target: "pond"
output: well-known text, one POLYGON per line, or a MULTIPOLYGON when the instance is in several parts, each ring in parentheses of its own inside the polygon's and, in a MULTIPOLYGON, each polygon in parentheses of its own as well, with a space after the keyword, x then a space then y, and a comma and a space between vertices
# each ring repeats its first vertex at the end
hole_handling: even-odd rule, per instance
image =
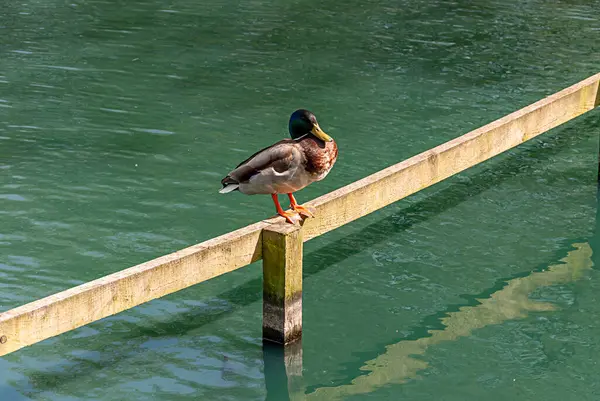
MULTIPOLYGON (((79 1, 0 1, 0 312, 267 218, 275 212, 269 196, 219 195, 220 179, 246 156, 286 136, 289 113, 298 108, 309 108, 340 147, 339 160, 327 178, 296 194, 299 202, 307 201, 467 132, 600 71, 600 1, 327 1, 298 0, 233 2, 222 0, 79 1)), ((470 170, 306 244, 304 267, 304 320, 302 377, 286 378, 281 366, 268 362, 278 353, 261 346, 261 268, 256 264, 0 358, 0 400, 271 400, 523 399, 534 400, 597 399, 600 352, 598 249, 597 186, 599 114, 596 110, 470 170)))

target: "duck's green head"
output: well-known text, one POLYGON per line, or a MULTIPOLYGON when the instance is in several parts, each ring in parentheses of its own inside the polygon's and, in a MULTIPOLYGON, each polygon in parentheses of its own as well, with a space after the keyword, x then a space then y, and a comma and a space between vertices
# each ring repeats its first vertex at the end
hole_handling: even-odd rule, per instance
POLYGON ((289 131, 292 138, 296 139, 308 134, 311 134, 325 142, 331 142, 333 139, 323 131, 320 127, 314 114, 306 109, 300 109, 291 114, 289 122, 289 131))

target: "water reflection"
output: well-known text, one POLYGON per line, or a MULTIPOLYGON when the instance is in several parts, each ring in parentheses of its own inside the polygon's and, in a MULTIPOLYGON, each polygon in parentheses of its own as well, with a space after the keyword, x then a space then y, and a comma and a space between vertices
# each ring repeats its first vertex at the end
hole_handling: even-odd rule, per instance
POLYGON ((304 393, 304 384, 302 378, 302 341, 301 339, 289 345, 284 348, 280 346, 266 342, 263 345, 264 371, 266 394, 265 401, 293 401, 301 398, 304 393))
POLYGON ((575 243, 572 250, 559 263, 525 277, 519 277, 508 281, 502 289, 493 293, 487 298, 478 300, 479 305, 462 307, 456 312, 450 312, 440 321, 446 328, 439 330, 429 330, 430 336, 389 345, 385 353, 365 363, 359 370, 367 373, 354 378, 349 384, 335 387, 322 387, 307 395, 302 380, 302 345, 300 341, 286 348, 265 344, 263 350, 265 382, 267 393, 266 401, 325 400, 340 400, 352 395, 371 393, 384 385, 404 383, 429 366, 426 360, 414 357, 425 353, 429 347, 445 341, 452 341, 471 335, 473 331, 510 320, 526 318, 531 312, 546 312, 556 310, 556 306, 549 302, 532 301, 529 297, 540 288, 566 283, 580 279, 593 267, 592 259, 592 249, 588 243, 575 243))
POLYGON ((577 280, 583 277, 592 267, 592 249, 588 243, 576 243, 566 257, 560 261, 564 263, 549 266, 547 270, 535 272, 528 276, 516 278, 509 281, 504 288, 492 294, 488 298, 479 300, 479 305, 462 307, 456 312, 449 313, 442 321, 446 329, 429 331, 430 336, 411 341, 403 341, 388 346, 385 353, 372 360, 366 362, 360 369, 367 373, 352 379, 350 384, 334 387, 323 387, 306 396, 306 400, 339 400, 351 395, 370 393, 387 384, 402 383, 417 376, 418 372, 428 367, 428 363, 422 359, 415 358, 415 355, 423 355, 430 346, 446 341, 453 341, 470 335, 475 330, 491 325, 499 324, 508 320, 525 318, 531 312, 551 311, 556 309, 554 304, 547 302, 537 302, 529 299, 533 292, 541 288, 577 280))
MULTIPOLYGON (((525 174, 545 163, 562 149, 572 147, 588 135, 589 130, 580 129, 593 123, 597 120, 591 117, 578 122, 577 126, 564 130, 561 135, 545 137, 543 144, 526 149, 503 161, 495 163, 492 168, 470 177, 468 183, 456 183, 405 209, 394 218, 381 220, 328 246, 307 255, 306 276, 314 275, 368 247, 382 242, 392 234, 400 232, 429 219, 514 176, 515 163, 520 166, 520 173, 525 174), (361 248, 355 245, 360 242, 361 248)), ((130 352, 125 352, 122 348, 103 342, 86 341, 84 346, 89 351, 102 353, 100 359, 92 361, 78 360, 58 371, 29 373, 36 378, 36 389, 40 391, 56 391, 57 383, 66 384, 79 381, 96 374, 97 370, 126 365, 129 358, 143 352, 142 342, 148 338, 159 339, 197 330, 223 319, 244 307, 260 301, 262 286, 261 279, 256 279, 220 294, 215 299, 207 300, 206 306, 179 312, 164 319, 128 324, 111 319, 113 344, 128 343, 130 352)), ((268 399, 303 399, 305 391, 302 382, 301 368, 291 375, 289 366, 302 366, 301 356, 298 361, 285 363, 285 359, 290 357, 292 351, 281 351, 268 347, 263 350, 265 377, 268 399)), ((367 384, 354 384, 333 389, 323 388, 305 397, 321 399, 320 394, 372 391, 379 385, 372 381, 383 380, 375 370, 364 378, 372 377, 367 384)), ((401 376, 405 378, 426 367, 425 363, 408 356, 410 349, 421 349, 423 339, 402 346, 404 357, 412 367, 401 376)), ((230 380, 230 362, 225 360, 221 372, 223 381, 230 380)), ((245 343, 240 342, 236 345, 242 348, 250 347, 245 343)), ((64 341, 65 349, 74 343, 64 341)), ((382 357, 385 361, 394 362, 397 355, 389 360, 382 357)), ((364 369, 370 371, 371 366, 368 362, 364 369)), ((390 378, 387 373, 381 373, 386 378, 390 378)), ((443 339, 444 335, 438 335, 438 339, 443 339)), ((425 341, 426 346, 433 344, 425 341)), ((295 355, 301 355, 301 349, 295 355)), ((390 369, 400 369, 396 366, 390 369)))

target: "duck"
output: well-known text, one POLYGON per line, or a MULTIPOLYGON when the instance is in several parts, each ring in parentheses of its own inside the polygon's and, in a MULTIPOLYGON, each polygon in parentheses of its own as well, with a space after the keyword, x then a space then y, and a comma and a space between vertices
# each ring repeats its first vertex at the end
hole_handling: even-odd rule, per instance
POLYGON ((288 125, 289 134, 291 138, 281 140, 255 153, 239 164, 221 180, 222 188, 219 192, 225 194, 237 191, 247 195, 254 195, 258 194, 271 195, 278 215, 284 217, 288 223, 295 224, 305 218, 314 217, 315 212, 314 208, 297 204, 294 193, 317 181, 323 180, 329 173, 333 167, 338 157, 338 148, 336 142, 321 129, 316 117, 311 111, 304 109, 298 109, 291 114, 288 125), (284 211, 277 196, 281 194, 285 194, 289 197, 291 211, 284 211))

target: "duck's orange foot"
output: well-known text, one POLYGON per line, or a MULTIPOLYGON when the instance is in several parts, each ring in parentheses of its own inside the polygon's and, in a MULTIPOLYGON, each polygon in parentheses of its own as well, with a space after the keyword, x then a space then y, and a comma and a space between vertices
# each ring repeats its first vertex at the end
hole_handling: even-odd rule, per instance
POLYGON ((281 211, 283 212, 278 212, 279 215, 285 218, 288 223, 293 224, 299 223, 302 219, 300 215, 296 212, 292 211, 289 212, 285 211, 281 211))
POLYGON ((298 205, 297 204, 295 205, 291 205, 291 208, 296 212, 302 216, 306 217, 307 218, 311 218, 315 216, 316 211, 315 207, 298 205))

